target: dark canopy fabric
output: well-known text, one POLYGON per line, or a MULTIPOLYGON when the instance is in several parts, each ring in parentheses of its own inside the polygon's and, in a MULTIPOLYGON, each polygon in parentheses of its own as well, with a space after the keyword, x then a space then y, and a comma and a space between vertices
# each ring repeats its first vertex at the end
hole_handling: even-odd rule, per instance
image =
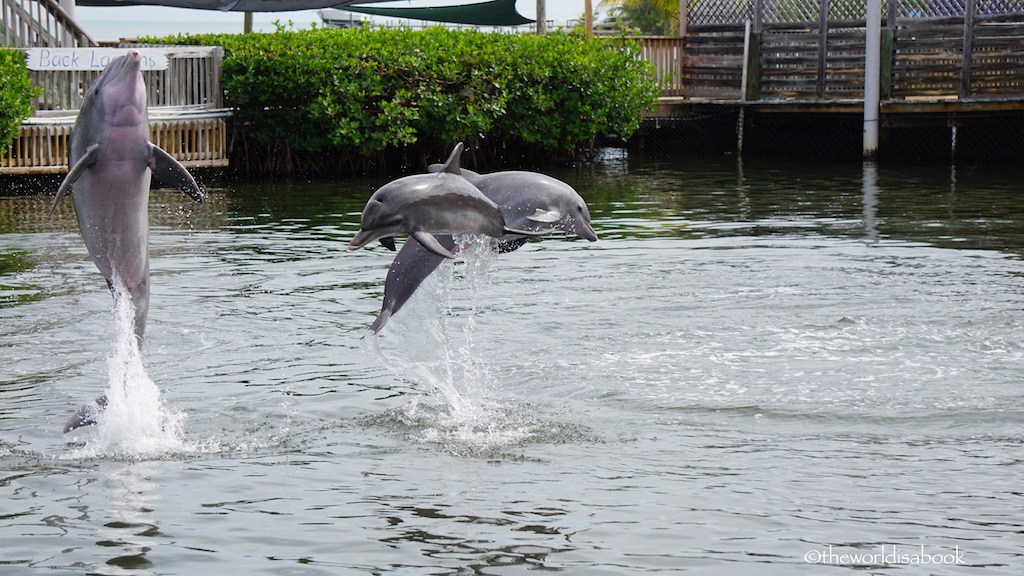
POLYGON ((76 4, 82 6, 115 6, 148 5, 226 11, 253 12, 275 12, 304 10, 337 7, 341 8, 351 4, 367 4, 386 1, 390 0, 77 0, 76 4))
MULTIPOLYGON (((405 18, 439 22, 489 26, 512 26, 531 23, 535 21, 522 16, 516 9, 516 0, 491 0, 489 1, 455 6, 408 8, 363 7, 359 6, 339 5, 336 8, 353 12, 398 18, 405 18)), ((353 4, 361 4, 364 2, 356 2, 353 4)))

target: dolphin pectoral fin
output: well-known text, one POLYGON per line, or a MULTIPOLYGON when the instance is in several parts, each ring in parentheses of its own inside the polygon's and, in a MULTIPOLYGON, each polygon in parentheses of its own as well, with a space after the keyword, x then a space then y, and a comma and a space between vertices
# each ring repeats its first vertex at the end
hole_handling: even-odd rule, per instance
POLYGON ((388 309, 383 309, 369 329, 369 334, 375 334, 379 332, 384 326, 388 321, 392 315, 392 311, 388 309))
POLYGON ((72 166, 59 187, 47 216, 51 216, 63 196, 82 175, 86 170, 94 164, 98 155, 99 144, 92 144, 73 166, 72 166))
POLYGON ((411 236, 430 252, 442 257, 451 259, 456 257, 447 249, 431 234, 421 231, 416 231, 411 234, 411 236))
POLYGON ((524 245, 529 241, 528 237, 519 236, 509 240, 499 240, 498 249, 499 254, 508 253, 516 250, 524 245))
POLYGON ((526 217, 527 220, 534 222, 548 224, 552 224, 559 221, 562 217, 560 210, 552 210, 546 211, 542 209, 538 208, 535 213, 526 217))
POLYGON ((507 228, 508 227, 504 228, 504 233, 507 234, 535 237, 554 232, 556 229, 551 229, 534 231, 530 231, 507 228))
POLYGON ((108 403, 106 396, 100 396, 93 402, 83 405, 67 422, 63 430, 65 434, 79 428, 86 426, 93 425, 97 423, 96 417, 101 413, 108 403))
POLYGON ((449 173, 459 175, 460 173, 460 158, 464 147, 463 143, 456 144, 447 160, 438 172, 442 173, 449 173))
POLYGON ((386 248, 391 251, 396 251, 396 246, 394 241, 394 237, 389 237, 385 238, 382 238, 379 240, 380 244, 386 248))
POLYGON ((202 202, 205 196, 201 189, 187 169, 169 154, 157 146, 150 143, 153 161, 151 168, 155 177, 165 185, 177 188, 197 202, 202 202))

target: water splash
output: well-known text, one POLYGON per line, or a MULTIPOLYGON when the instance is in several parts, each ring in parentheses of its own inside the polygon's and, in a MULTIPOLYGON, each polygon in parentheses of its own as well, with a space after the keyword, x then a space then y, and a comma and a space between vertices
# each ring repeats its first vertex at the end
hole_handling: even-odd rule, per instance
POLYGON ((195 447, 187 446, 184 439, 184 414, 166 408, 161 399, 159 389, 146 372, 134 327, 135 307, 130 295, 126 291, 114 290, 114 339, 108 362, 109 384, 105 394, 107 401, 105 409, 97 414, 95 425, 76 429, 76 435, 86 444, 67 455, 72 459, 104 457, 118 459, 141 460, 158 458, 177 453, 194 451, 195 447))
POLYGON ((402 315, 391 321, 388 346, 396 346, 396 355, 381 350, 381 338, 367 338, 365 347, 389 369, 429 388, 428 396, 414 401, 390 416, 405 429, 410 439, 420 443, 442 445, 448 452, 467 455, 486 455, 521 445, 544 433, 548 425, 538 420, 535 411, 522 409, 494 399, 498 388, 485 357, 476 350, 475 333, 479 296, 488 281, 490 268, 496 253, 492 241, 477 237, 456 237, 460 247, 458 265, 444 264, 421 288, 415 305, 406 307, 402 315), (424 305, 432 307, 437 314, 432 318, 424 316, 414 309, 424 305))

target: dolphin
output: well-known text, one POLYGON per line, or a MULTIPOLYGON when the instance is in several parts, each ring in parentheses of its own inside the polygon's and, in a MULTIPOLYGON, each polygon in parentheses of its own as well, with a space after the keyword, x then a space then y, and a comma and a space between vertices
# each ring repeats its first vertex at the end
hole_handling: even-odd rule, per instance
MULTIPOLYGON (((204 200, 204 194, 192 176, 178 161, 148 140, 148 117, 146 89, 141 72, 141 57, 138 51, 131 50, 126 54, 112 60, 86 93, 72 132, 69 154, 69 171, 59 187, 50 210, 50 216, 64 195, 70 190, 80 230, 91 258, 106 280, 112 293, 129 293, 135 308, 134 328, 137 345, 141 346, 149 307, 148 204, 151 175, 165 184, 177 188, 197 202, 204 200)), ((84 411, 95 412, 93 405, 87 405, 67 423, 65 432, 94 421, 84 411)), ((100 407, 105 406, 106 398, 95 400, 100 407)))
POLYGON ((434 173, 407 176, 388 183, 376 190, 367 203, 361 215, 361 228, 349 245, 349 250, 354 250, 374 240, 379 240, 390 249, 394 249, 393 236, 409 234, 430 251, 445 258, 454 258, 453 254, 436 240, 433 234, 479 234, 497 237, 507 233, 531 236, 541 233, 507 228, 500 208, 460 174, 459 159, 464 146, 460 142, 454 148, 446 162, 434 173))
MULTIPOLYGON (((557 229, 595 242, 597 236, 591 224, 588 207, 580 195, 568 184, 544 174, 522 171, 509 171, 481 174, 463 168, 460 173, 487 197, 499 205, 508 226, 519 230, 557 229)), ((370 328, 371 333, 377 333, 412 295, 423 281, 432 273, 443 260, 424 248, 420 242, 406 242, 395 258, 387 274, 384 297, 381 312, 370 328)), ((502 253, 519 249, 529 237, 513 233, 507 233, 498 238, 497 250, 502 253)), ((439 235, 434 238, 449 251, 455 247, 455 242, 451 235, 439 235)), ((433 172, 440 170, 442 166, 434 164, 427 169, 433 172)))

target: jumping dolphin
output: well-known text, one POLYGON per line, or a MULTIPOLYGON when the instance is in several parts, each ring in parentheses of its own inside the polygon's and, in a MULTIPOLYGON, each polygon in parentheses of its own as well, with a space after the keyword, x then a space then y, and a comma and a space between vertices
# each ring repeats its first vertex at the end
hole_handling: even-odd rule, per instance
MULTIPOLYGON (((92 259, 114 293, 123 292, 130 294, 135 308, 134 328, 137 342, 141 347, 149 305, 148 203, 151 174, 165 184, 178 188, 197 202, 204 200, 203 192, 189 172, 166 152, 148 141, 148 117, 146 89, 141 72, 141 58, 138 51, 130 50, 127 54, 112 60, 86 94, 72 132, 69 156, 69 171, 59 188, 49 211, 51 215, 65 193, 71 190, 76 214, 82 236, 92 259)), ((65 432, 92 422, 81 411, 94 409, 87 405, 68 422, 65 432)), ((107 399, 101 398, 96 401, 101 408, 107 399)))
MULTIPOLYGON (((483 175, 461 168, 461 174, 501 208, 506 224, 519 230, 559 229, 594 242, 598 238, 590 223, 590 214, 585 202, 571 186, 559 180, 542 174, 522 171, 505 171, 483 175)), ((426 250, 420 242, 405 242, 389 269, 385 284, 384 300, 380 314, 370 328, 371 333, 377 333, 412 295, 423 281, 432 273, 443 260, 426 250)), ((521 247, 529 238, 511 233, 498 238, 498 252, 509 252, 521 247)), ((454 249, 455 242, 450 235, 440 235, 435 239, 448 250, 454 249)), ((428 170, 437 171, 440 165, 431 165, 428 170)))
POLYGON ((498 237, 508 233, 530 236, 541 233, 507 228, 500 208, 460 175, 459 160, 464 145, 458 143, 445 163, 436 173, 414 175, 400 178, 382 186, 371 196, 361 215, 361 229, 349 245, 349 250, 355 250, 369 242, 380 239, 385 246, 393 249, 395 243, 389 238, 408 233, 430 251, 445 258, 454 258, 453 254, 436 240, 432 234, 479 234, 498 237))

